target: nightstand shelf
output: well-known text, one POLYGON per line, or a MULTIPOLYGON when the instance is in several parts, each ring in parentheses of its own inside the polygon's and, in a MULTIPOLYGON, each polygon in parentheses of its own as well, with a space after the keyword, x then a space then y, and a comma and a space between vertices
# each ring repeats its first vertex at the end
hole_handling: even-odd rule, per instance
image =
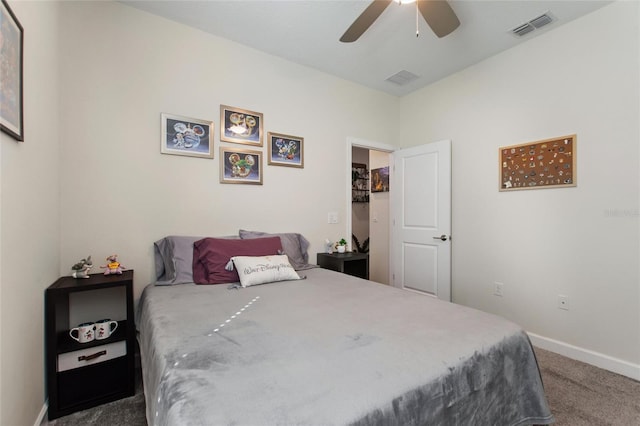
POLYGON ((349 252, 345 253, 317 253, 317 264, 321 267, 365 279, 368 279, 369 275, 369 256, 365 253, 360 253, 349 252))
POLYGON ((45 290, 45 302, 46 377, 49 402, 48 416, 50 420, 111 401, 134 395, 135 391, 135 330, 133 306, 133 270, 129 270, 120 275, 93 274, 89 279, 77 279, 70 277, 62 277, 45 290), (81 323, 98 321, 107 318, 117 321, 119 325, 108 338, 82 343, 77 342, 69 336, 69 330, 81 323))
POLYGON ((80 350, 120 341, 126 340, 127 320, 118 321, 118 326, 111 336, 105 339, 92 341, 87 343, 79 343, 69 337, 68 330, 62 331, 57 334, 57 354, 80 350))

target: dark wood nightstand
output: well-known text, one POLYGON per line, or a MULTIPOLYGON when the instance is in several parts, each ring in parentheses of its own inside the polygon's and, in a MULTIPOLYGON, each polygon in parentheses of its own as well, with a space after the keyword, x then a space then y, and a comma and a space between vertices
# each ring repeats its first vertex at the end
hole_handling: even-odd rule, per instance
POLYGON ((369 275, 369 258, 368 254, 364 253, 346 252, 348 253, 317 253, 317 263, 320 267, 362 278, 368 279, 369 275))
POLYGON ((45 302, 46 377, 49 402, 48 415, 50 420, 135 394, 135 329, 133 305, 133 270, 128 270, 119 275, 94 274, 87 279, 77 279, 70 277, 62 277, 45 290, 45 302), (108 338, 80 344, 69 336, 69 330, 81 323, 92 322, 107 318, 118 322, 118 326, 108 338))

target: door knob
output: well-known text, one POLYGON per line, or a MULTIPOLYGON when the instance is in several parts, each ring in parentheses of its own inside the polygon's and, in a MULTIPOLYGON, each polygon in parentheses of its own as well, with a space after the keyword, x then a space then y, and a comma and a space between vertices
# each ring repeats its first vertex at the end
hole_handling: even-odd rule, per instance
POLYGON ((437 240, 447 241, 448 237, 444 234, 438 237, 433 237, 433 239, 439 239, 437 240))

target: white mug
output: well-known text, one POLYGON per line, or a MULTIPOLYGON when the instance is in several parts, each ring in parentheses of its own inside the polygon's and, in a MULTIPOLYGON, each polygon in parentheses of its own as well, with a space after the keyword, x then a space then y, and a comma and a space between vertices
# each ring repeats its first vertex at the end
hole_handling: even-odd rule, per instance
POLYGON ((95 324, 92 322, 83 323, 78 325, 78 327, 72 328, 69 332, 69 336, 80 343, 87 343, 94 340, 95 336, 95 324), (77 337, 72 334, 77 331, 77 337))
POLYGON ((113 321, 109 319, 103 319, 96 322, 96 334, 95 338, 99 340, 108 338, 118 327, 118 321, 113 321))

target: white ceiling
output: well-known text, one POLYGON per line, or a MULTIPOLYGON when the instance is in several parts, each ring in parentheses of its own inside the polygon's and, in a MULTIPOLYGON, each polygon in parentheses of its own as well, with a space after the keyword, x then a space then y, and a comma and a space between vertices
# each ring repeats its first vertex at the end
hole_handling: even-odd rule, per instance
POLYGON ((416 9, 414 4, 404 5, 391 4, 358 41, 348 44, 339 42, 339 38, 368 5, 371 0, 274 0, 250 1, 244 0, 174 1, 124 0, 123 3, 300 64, 397 96, 402 96, 547 31, 551 31, 570 21, 612 2, 591 0, 508 0, 502 1, 480 0, 454 0, 448 1, 461 22, 460 27, 442 39, 436 38, 421 16, 418 22, 420 35, 416 38, 416 9), (555 21, 522 37, 514 36, 510 30, 546 12, 553 16, 555 21), (401 86, 384 80, 402 70, 408 71, 420 77, 411 83, 401 86))

